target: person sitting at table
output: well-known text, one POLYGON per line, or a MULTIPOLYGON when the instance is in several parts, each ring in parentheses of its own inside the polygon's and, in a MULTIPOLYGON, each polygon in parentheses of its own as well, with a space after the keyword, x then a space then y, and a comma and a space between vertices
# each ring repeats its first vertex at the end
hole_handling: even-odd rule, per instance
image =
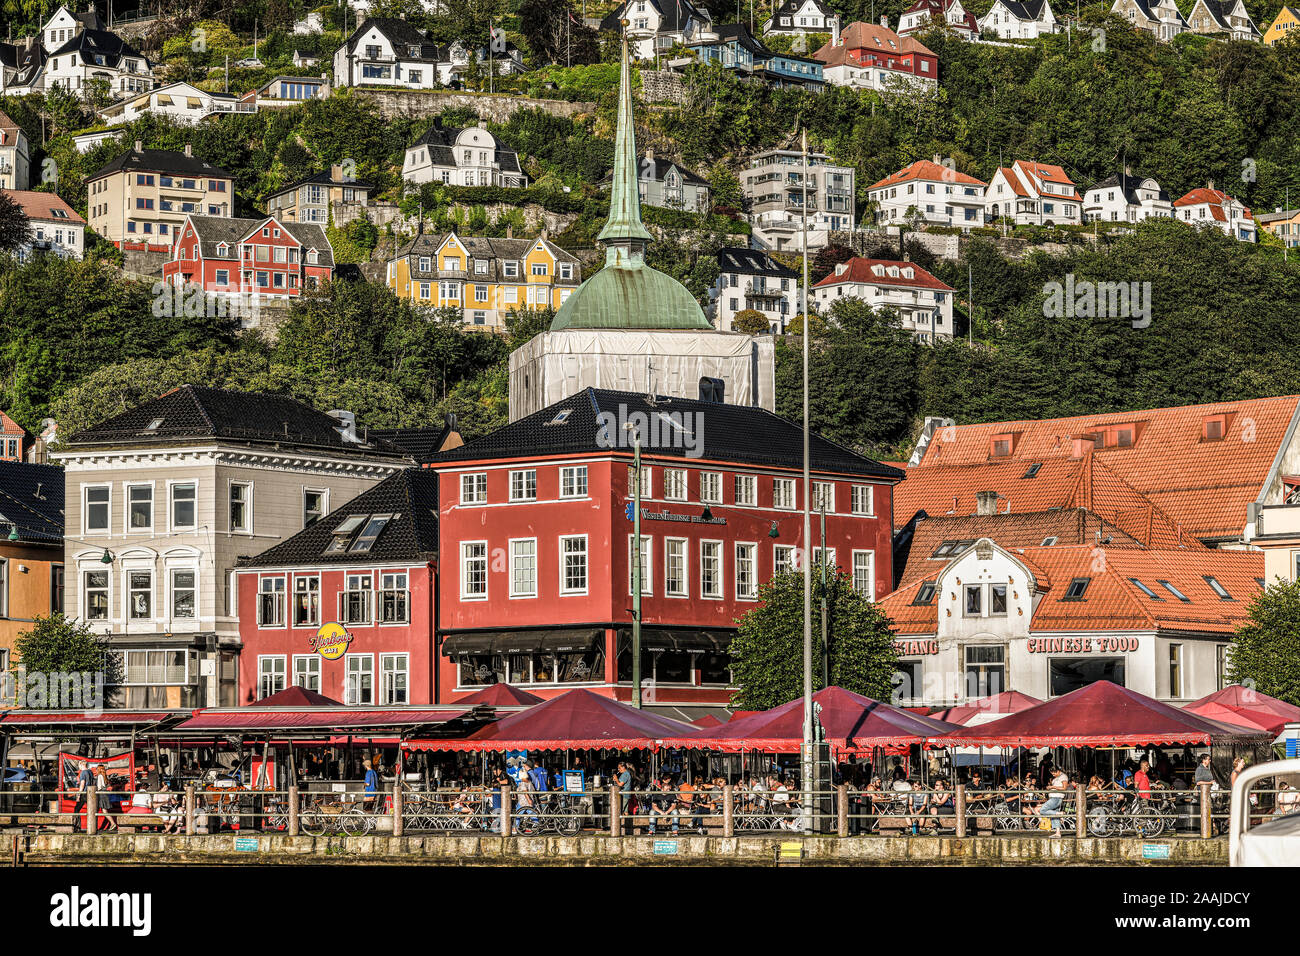
POLYGON ((673 835, 677 835, 679 831, 680 812, 678 796, 673 790, 672 775, 664 772, 656 783, 652 783, 649 795, 649 818, 648 831, 650 835, 656 835, 657 819, 665 817, 670 818, 673 835))
MULTIPOLYGON (((955 816, 956 811, 953 791, 948 789, 946 779, 941 777, 935 781, 935 793, 930 797, 929 806, 929 811, 932 816, 955 816)), ((939 823, 939 826, 951 825, 939 823)))
POLYGON ((174 793, 170 788, 166 778, 161 778, 157 792, 152 795, 153 811, 166 823, 161 832, 166 833, 179 833, 183 817, 174 793))
POLYGON ((910 826, 913 835, 918 834, 920 825, 924 823, 927 815, 930 803, 930 795, 922 789, 913 787, 907 802, 908 814, 904 821, 910 826))

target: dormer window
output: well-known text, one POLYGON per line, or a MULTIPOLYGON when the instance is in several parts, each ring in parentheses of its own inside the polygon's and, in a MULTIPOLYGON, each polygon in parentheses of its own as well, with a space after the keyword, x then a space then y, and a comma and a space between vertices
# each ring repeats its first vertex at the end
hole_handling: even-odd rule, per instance
POLYGON ((990 441, 990 449, 989 453, 991 457, 1007 457, 1011 455, 1014 449, 1014 436, 1010 434, 993 435, 990 441))
POLYGON ((1202 435, 1202 441, 1210 442, 1223 440, 1226 433, 1226 414, 1206 417, 1203 422, 1202 435))
POLYGON ((229 248, 229 244, 222 242, 217 245, 217 252, 218 256, 224 257, 228 254, 229 248))

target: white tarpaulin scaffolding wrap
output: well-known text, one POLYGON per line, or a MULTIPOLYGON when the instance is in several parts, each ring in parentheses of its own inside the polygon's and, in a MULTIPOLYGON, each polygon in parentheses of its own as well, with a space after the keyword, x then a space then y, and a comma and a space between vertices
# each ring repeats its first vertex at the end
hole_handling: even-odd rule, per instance
POLYGON ((571 329, 540 334, 511 354, 509 361, 509 418, 513 422, 589 387, 699 399, 701 378, 718 379, 725 384, 724 400, 729 404, 756 406, 775 412, 774 337, 701 330, 571 329))

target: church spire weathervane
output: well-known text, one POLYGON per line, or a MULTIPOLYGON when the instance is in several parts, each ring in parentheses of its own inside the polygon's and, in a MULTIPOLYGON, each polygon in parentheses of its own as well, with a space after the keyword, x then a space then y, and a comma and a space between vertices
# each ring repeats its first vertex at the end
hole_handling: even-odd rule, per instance
POLYGON ((622 20, 624 31, 622 42, 619 100, 609 218, 596 239, 606 244, 606 262, 609 267, 636 268, 642 264, 646 244, 653 239, 642 223, 640 215, 638 172, 639 166, 635 138, 628 39, 626 29, 629 21, 622 20))

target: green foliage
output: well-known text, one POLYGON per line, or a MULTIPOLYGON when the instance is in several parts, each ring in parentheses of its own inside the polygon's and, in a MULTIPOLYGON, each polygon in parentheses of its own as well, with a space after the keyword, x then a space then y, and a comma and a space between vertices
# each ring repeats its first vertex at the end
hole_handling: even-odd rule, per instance
POLYGON ((104 673, 104 685, 119 683, 121 678, 121 655, 109 653, 111 645, 109 638, 96 634, 88 623, 72 621, 59 612, 46 617, 36 617, 30 629, 19 632, 14 644, 18 661, 29 675, 36 673, 46 674, 87 672, 91 674, 104 673))
POLYGON ((762 312, 754 309, 744 309, 735 314, 732 320, 732 330, 753 335, 766 334, 771 330, 770 322, 762 312))
POLYGON ((1228 658, 1228 676, 1235 683, 1243 683, 1257 691, 1300 706, 1300 582, 1276 581, 1256 596, 1249 610, 1250 621, 1239 628, 1233 640, 1228 658))
POLYGON ((738 177, 724 163, 715 163, 709 174, 710 201, 714 207, 722 207, 740 211, 744 206, 744 198, 741 184, 738 177))
MULTIPOLYGON (((730 646, 733 674, 740 689, 732 703, 737 709, 760 710, 778 706, 803 695, 803 576, 798 572, 779 574, 760 589, 760 604, 738 620, 738 632, 730 646)), ((836 569, 827 580, 829 655, 829 683, 878 700, 889 700, 898 659, 893 648, 893 623, 875 605, 856 592, 848 575, 836 569)), ((820 567, 814 569, 813 622, 813 688, 823 688, 822 671, 823 646, 820 635, 820 567)))
POLYGON ((15 249, 28 238, 30 231, 29 221, 19 203, 6 193, 0 193, 0 252, 10 251, 15 249))
POLYGON ((333 249, 335 262, 358 264, 368 262, 374 249, 378 242, 379 232, 364 211, 361 216, 341 228, 330 225, 327 229, 327 236, 333 249))

